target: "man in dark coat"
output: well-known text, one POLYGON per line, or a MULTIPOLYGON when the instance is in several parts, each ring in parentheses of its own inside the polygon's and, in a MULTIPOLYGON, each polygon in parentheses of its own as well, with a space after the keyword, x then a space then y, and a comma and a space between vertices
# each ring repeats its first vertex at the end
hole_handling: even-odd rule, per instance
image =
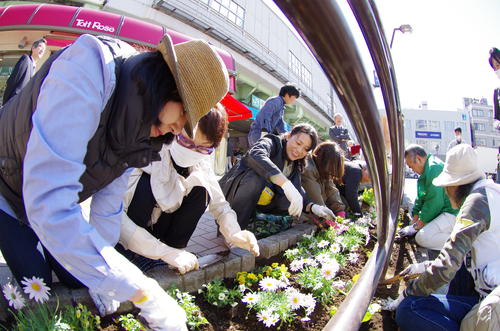
POLYGON ((343 126, 343 116, 339 113, 335 113, 334 118, 335 123, 329 130, 329 135, 330 139, 338 144, 344 152, 347 157, 348 155, 348 147, 347 142, 351 139, 349 135, 348 129, 343 126))
POLYGON ((30 55, 25 54, 19 59, 6 83, 6 87, 3 98, 3 104, 6 104, 9 99, 18 94, 21 89, 25 86, 34 74, 35 70, 36 62, 43 57, 46 49, 46 43, 47 43, 45 39, 39 39, 34 42, 31 49, 30 55))
POLYGON ((359 188, 361 183, 365 183, 370 182, 371 178, 368 171, 366 163, 362 161, 346 161, 344 164, 344 175, 342 179, 342 183, 339 187, 339 190, 342 197, 347 203, 346 204, 355 215, 359 216, 361 213, 361 209, 358 198, 358 194, 359 188))

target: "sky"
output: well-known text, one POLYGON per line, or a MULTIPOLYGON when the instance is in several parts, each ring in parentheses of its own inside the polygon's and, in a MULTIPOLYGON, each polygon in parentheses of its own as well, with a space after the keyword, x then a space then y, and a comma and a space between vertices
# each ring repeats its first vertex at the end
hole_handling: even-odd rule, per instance
MULTIPOLYGON (((481 98, 485 97, 491 106, 493 95, 493 89, 500 86, 500 81, 488 63, 490 47, 500 48, 500 0, 375 0, 386 36, 389 43, 394 28, 398 27, 402 24, 410 24, 414 30, 412 34, 396 32, 392 49, 392 56, 395 68, 402 108, 418 108, 422 101, 427 101, 428 109, 439 110, 454 110, 463 108, 463 97, 481 98)), ((371 80, 373 80, 373 64, 358 26, 351 12, 346 0, 337 0, 348 22, 365 65, 365 69, 371 80)), ((380 89, 375 89, 374 94, 379 107, 384 107, 380 89)), ((271 6, 276 6, 267 0, 263 0, 271 6)))

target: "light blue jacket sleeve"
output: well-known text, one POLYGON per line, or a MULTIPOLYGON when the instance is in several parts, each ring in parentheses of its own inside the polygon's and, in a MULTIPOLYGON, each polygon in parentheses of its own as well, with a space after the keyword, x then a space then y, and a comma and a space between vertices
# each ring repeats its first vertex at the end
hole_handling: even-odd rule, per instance
POLYGON ((101 113, 111 95, 115 85, 114 63, 111 53, 94 37, 86 35, 81 37, 54 62, 41 88, 36 111, 33 116, 33 128, 28 142, 24 165, 23 190, 27 214, 32 227, 42 243, 67 270, 89 288, 123 302, 133 296, 138 288, 131 276, 140 274, 137 269, 113 248, 118 239, 120 228, 120 215, 122 211, 122 196, 126 188, 128 172, 118 178, 105 188, 93 196, 90 224, 83 218, 78 195, 83 185, 78 181, 85 169, 84 160, 88 142, 94 134, 99 123, 101 113))

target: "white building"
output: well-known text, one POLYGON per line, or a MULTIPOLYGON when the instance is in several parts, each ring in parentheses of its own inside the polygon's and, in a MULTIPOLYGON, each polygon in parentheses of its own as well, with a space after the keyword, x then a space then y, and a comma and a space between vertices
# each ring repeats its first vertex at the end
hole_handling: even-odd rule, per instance
POLYGON ((439 156, 444 162, 449 143, 455 138, 454 129, 459 126, 462 130, 462 137, 464 142, 471 144, 470 116, 466 110, 449 111, 441 110, 413 109, 403 109, 404 120, 405 146, 416 144, 423 146, 427 152, 439 156))
POLYGON ((464 109, 470 114, 472 126, 472 131, 475 145, 484 147, 497 148, 500 146, 500 134, 493 126, 493 106, 488 104, 487 98, 478 99, 470 98, 464 98, 464 109))

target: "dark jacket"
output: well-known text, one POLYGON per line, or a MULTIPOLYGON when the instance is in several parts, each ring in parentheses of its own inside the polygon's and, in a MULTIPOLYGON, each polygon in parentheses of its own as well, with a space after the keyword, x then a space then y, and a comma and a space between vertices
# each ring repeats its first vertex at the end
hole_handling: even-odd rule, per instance
MULTIPOLYGON (((130 77, 130 71, 138 57, 126 59, 120 56, 120 42, 113 39, 100 38, 102 42, 107 45, 115 56, 117 82, 115 90, 104 110, 102 111, 99 125, 94 135, 88 143, 84 162, 86 168, 80 179, 83 188, 79 195, 80 202, 85 200, 123 174, 127 168, 147 166, 152 160, 159 160, 158 152, 161 147, 161 140, 156 141, 154 149, 149 139, 151 123, 143 123, 144 113, 148 110, 130 77)), ((20 220, 27 224, 22 188, 23 178, 23 164, 27 145, 32 127, 32 115, 36 109, 38 96, 44 80, 48 73, 53 62, 65 49, 62 49, 51 56, 24 89, 7 104, 0 109, 0 175, 0 191, 20 220)))
POLYGON ((498 88, 494 90, 493 106, 494 106, 494 119, 499 120, 500 122, 500 88, 498 88))
POLYGON ((34 62, 30 55, 25 54, 19 59, 14 68, 6 83, 6 87, 4 93, 3 100, 3 104, 4 104, 15 95, 19 94, 22 88, 26 86, 31 78, 34 74, 34 62))
POLYGON ((345 161, 344 166, 344 175, 342 180, 343 184, 339 186, 340 193, 345 199, 349 207, 353 213, 361 213, 361 208, 358 199, 358 193, 361 180, 362 176, 362 170, 361 165, 357 162, 353 162, 345 161))
POLYGON ((331 140, 335 142, 347 153, 348 151, 347 141, 351 139, 349 135, 348 129, 342 126, 337 126, 335 125, 329 128, 329 136, 331 140))
MULTIPOLYGON (((220 179, 219 183, 227 200, 238 215, 238 222, 242 225, 246 225, 250 216, 255 209, 258 200, 265 185, 273 186, 269 179, 272 176, 282 173, 286 158, 286 141, 283 137, 269 134, 256 142, 238 163, 224 176, 220 179)), ((299 191, 305 197, 305 193, 301 186, 301 172, 298 161, 294 161, 293 168, 291 174, 287 177, 299 191)), ((276 195, 283 195, 281 188, 276 188, 276 195)), ((309 202, 304 197, 304 208, 309 202)))
POLYGON ((285 106, 285 102, 282 96, 276 96, 268 99, 258 113, 254 121, 251 125, 250 131, 248 135, 249 144, 252 145, 261 137, 261 132, 265 132, 275 134, 280 134, 286 132, 285 123, 283 119, 285 106))

